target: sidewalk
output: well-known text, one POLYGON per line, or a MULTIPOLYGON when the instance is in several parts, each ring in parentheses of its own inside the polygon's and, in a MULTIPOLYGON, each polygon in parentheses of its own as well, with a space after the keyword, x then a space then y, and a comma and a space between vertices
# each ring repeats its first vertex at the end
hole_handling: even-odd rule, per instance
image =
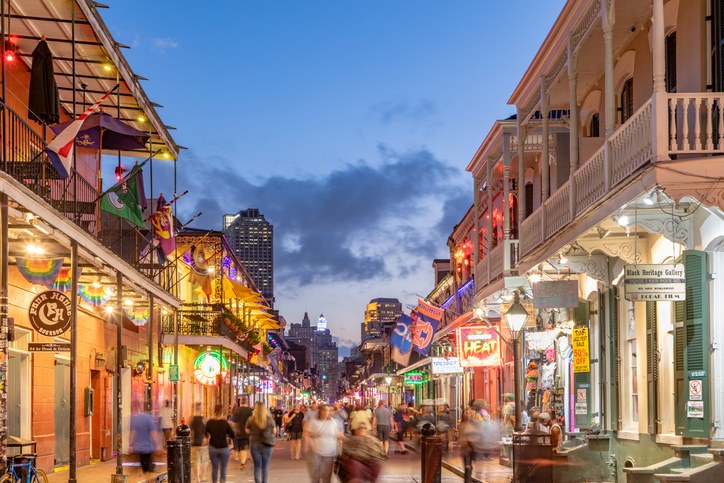
MULTIPOLYGON (((486 461, 480 460, 474 462, 473 483, 510 483, 513 475, 512 468, 505 466, 499 464, 497 456, 491 460, 486 461)), ((462 456, 456 448, 443 455, 442 467, 460 477, 464 477, 464 465, 462 456)), ((405 445, 415 453, 419 453, 419 448, 411 441, 406 441, 405 445)))
MULTIPOLYGON (((166 481, 166 462, 161 458, 156 458, 156 470, 154 473, 143 475, 140 468, 140 463, 132 455, 124 456, 123 471, 127 478, 127 483, 153 483, 166 481)), ((76 474, 78 483, 107 482, 111 482, 111 475, 115 474, 116 470, 116 460, 115 459, 104 462, 95 461, 88 465, 78 467, 76 474)), ((56 471, 47 473, 48 483, 59 483, 68 481, 69 473, 69 468, 66 466, 61 468, 56 468, 56 471)))

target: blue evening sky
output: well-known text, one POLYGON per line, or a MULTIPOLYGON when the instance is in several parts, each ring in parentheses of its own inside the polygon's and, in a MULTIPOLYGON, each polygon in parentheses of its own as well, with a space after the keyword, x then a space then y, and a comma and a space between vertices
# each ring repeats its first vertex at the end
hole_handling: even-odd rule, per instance
MULTIPOLYGON (((179 159, 179 190, 191 190, 178 206, 182 221, 203 210, 196 227, 220 228, 221 214, 257 206, 275 226, 276 288, 277 307, 289 322, 299 322, 307 310, 313 320, 323 312, 342 346, 358 340, 366 302, 375 297, 397 297, 406 305, 433 289, 431 259, 448 257, 446 239, 472 202, 472 179, 464 169, 495 120, 514 113, 507 100, 561 10, 565 0, 512 0, 501 2, 478 0, 335 0, 246 0, 213 2, 120 0, 106 2, 112 7, 101 12, 117 41, 133 46, 125 53, 135 71, 151 80, 142 82, 150 98, 166 107, 158 110, 179 144, 189 147, 179 159)), ((155 186, 170 192, 169 184, 157 181, 170 170, 158 165, 155 186)))

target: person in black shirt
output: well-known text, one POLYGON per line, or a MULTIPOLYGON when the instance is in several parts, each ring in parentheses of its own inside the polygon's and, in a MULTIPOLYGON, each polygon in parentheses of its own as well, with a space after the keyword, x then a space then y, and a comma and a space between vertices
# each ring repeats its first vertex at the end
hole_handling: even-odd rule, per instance
POLYGON ((244 396, 241 400, 240 405, 235 408, 233 412, 233 415, 236 422, 236 442, 235 447, 237 448, 241 469, 245 469, 245 465, 247 458, 247 454, 249 447, 249 436, 246 430, 246 422, 252 414, 252 410, 248 405, 248 400, 244 396))
POLYGON ((276 426, 276 435, 279 437, 283 436, 283 420, 284 412, 281 407, 277 407, 273 412, 274 419, 276 426))
POLYGON ((227 468, 230 456, 229 442, 235 438, 234 431, 228 422, 223 416, 223 405, 217 404, 214 410, 214 418, 210 419, 206 424, 205 433, 209 440, 209 455, 212 465, 212 483, 225 483, 227 468))
POLYGON ((202 415, 202 403, 195 403, 195 412, 190 421, 190 427, 192 432, 191 447, 191 453, 195 468, 196 483, 200 483, 206 479, 206 473, 209 461, 209 456, 206 438, 206 423, 205 419, 202 415))
POLYGON ((301 412, 299 404, 295 404, 291 410, 284 416, 284 422, 286 429, 290 436, 291 460, 299 460, 301 457, 301 441, 303 429, 303 424, 304 414, 301 412))

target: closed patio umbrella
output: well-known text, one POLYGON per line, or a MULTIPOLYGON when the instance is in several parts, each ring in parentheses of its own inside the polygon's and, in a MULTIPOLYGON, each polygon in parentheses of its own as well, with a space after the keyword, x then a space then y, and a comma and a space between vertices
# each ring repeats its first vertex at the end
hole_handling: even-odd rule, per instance
POLYGON ((32 54, 32 62, 29 89, 28 112, 29 119, 40 123, 53 124, 59 122, 59 95, 56 83, 54 78, 53 57, 46 41, 41 39, 32 54))

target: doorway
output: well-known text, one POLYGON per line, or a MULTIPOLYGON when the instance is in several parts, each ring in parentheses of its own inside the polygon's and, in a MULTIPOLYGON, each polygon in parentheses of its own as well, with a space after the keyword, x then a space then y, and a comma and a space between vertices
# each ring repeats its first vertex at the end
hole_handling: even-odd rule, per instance
POLYGON ((93 393, 91 423, 91 459, 101 459, 101 450, 103 437, 101 421, 101 417, 102 407, 101 402, 103 391, 101 372, 97 370, 91 370, 91 386, 93 393))
POLYGON ((70 362, 65 359, 55 358, 55 365, 54 415, 55 451, 55 465, 61 465, 69 463, 70 409, 70 362))
POLYGON ((7 406, 8 410, 7 415, 8 435, 27 439, 31 438, 30 423, 30 389, 29 364, 30 356, 27 352, 10 349, 8 356, 7 391, 7 406))

